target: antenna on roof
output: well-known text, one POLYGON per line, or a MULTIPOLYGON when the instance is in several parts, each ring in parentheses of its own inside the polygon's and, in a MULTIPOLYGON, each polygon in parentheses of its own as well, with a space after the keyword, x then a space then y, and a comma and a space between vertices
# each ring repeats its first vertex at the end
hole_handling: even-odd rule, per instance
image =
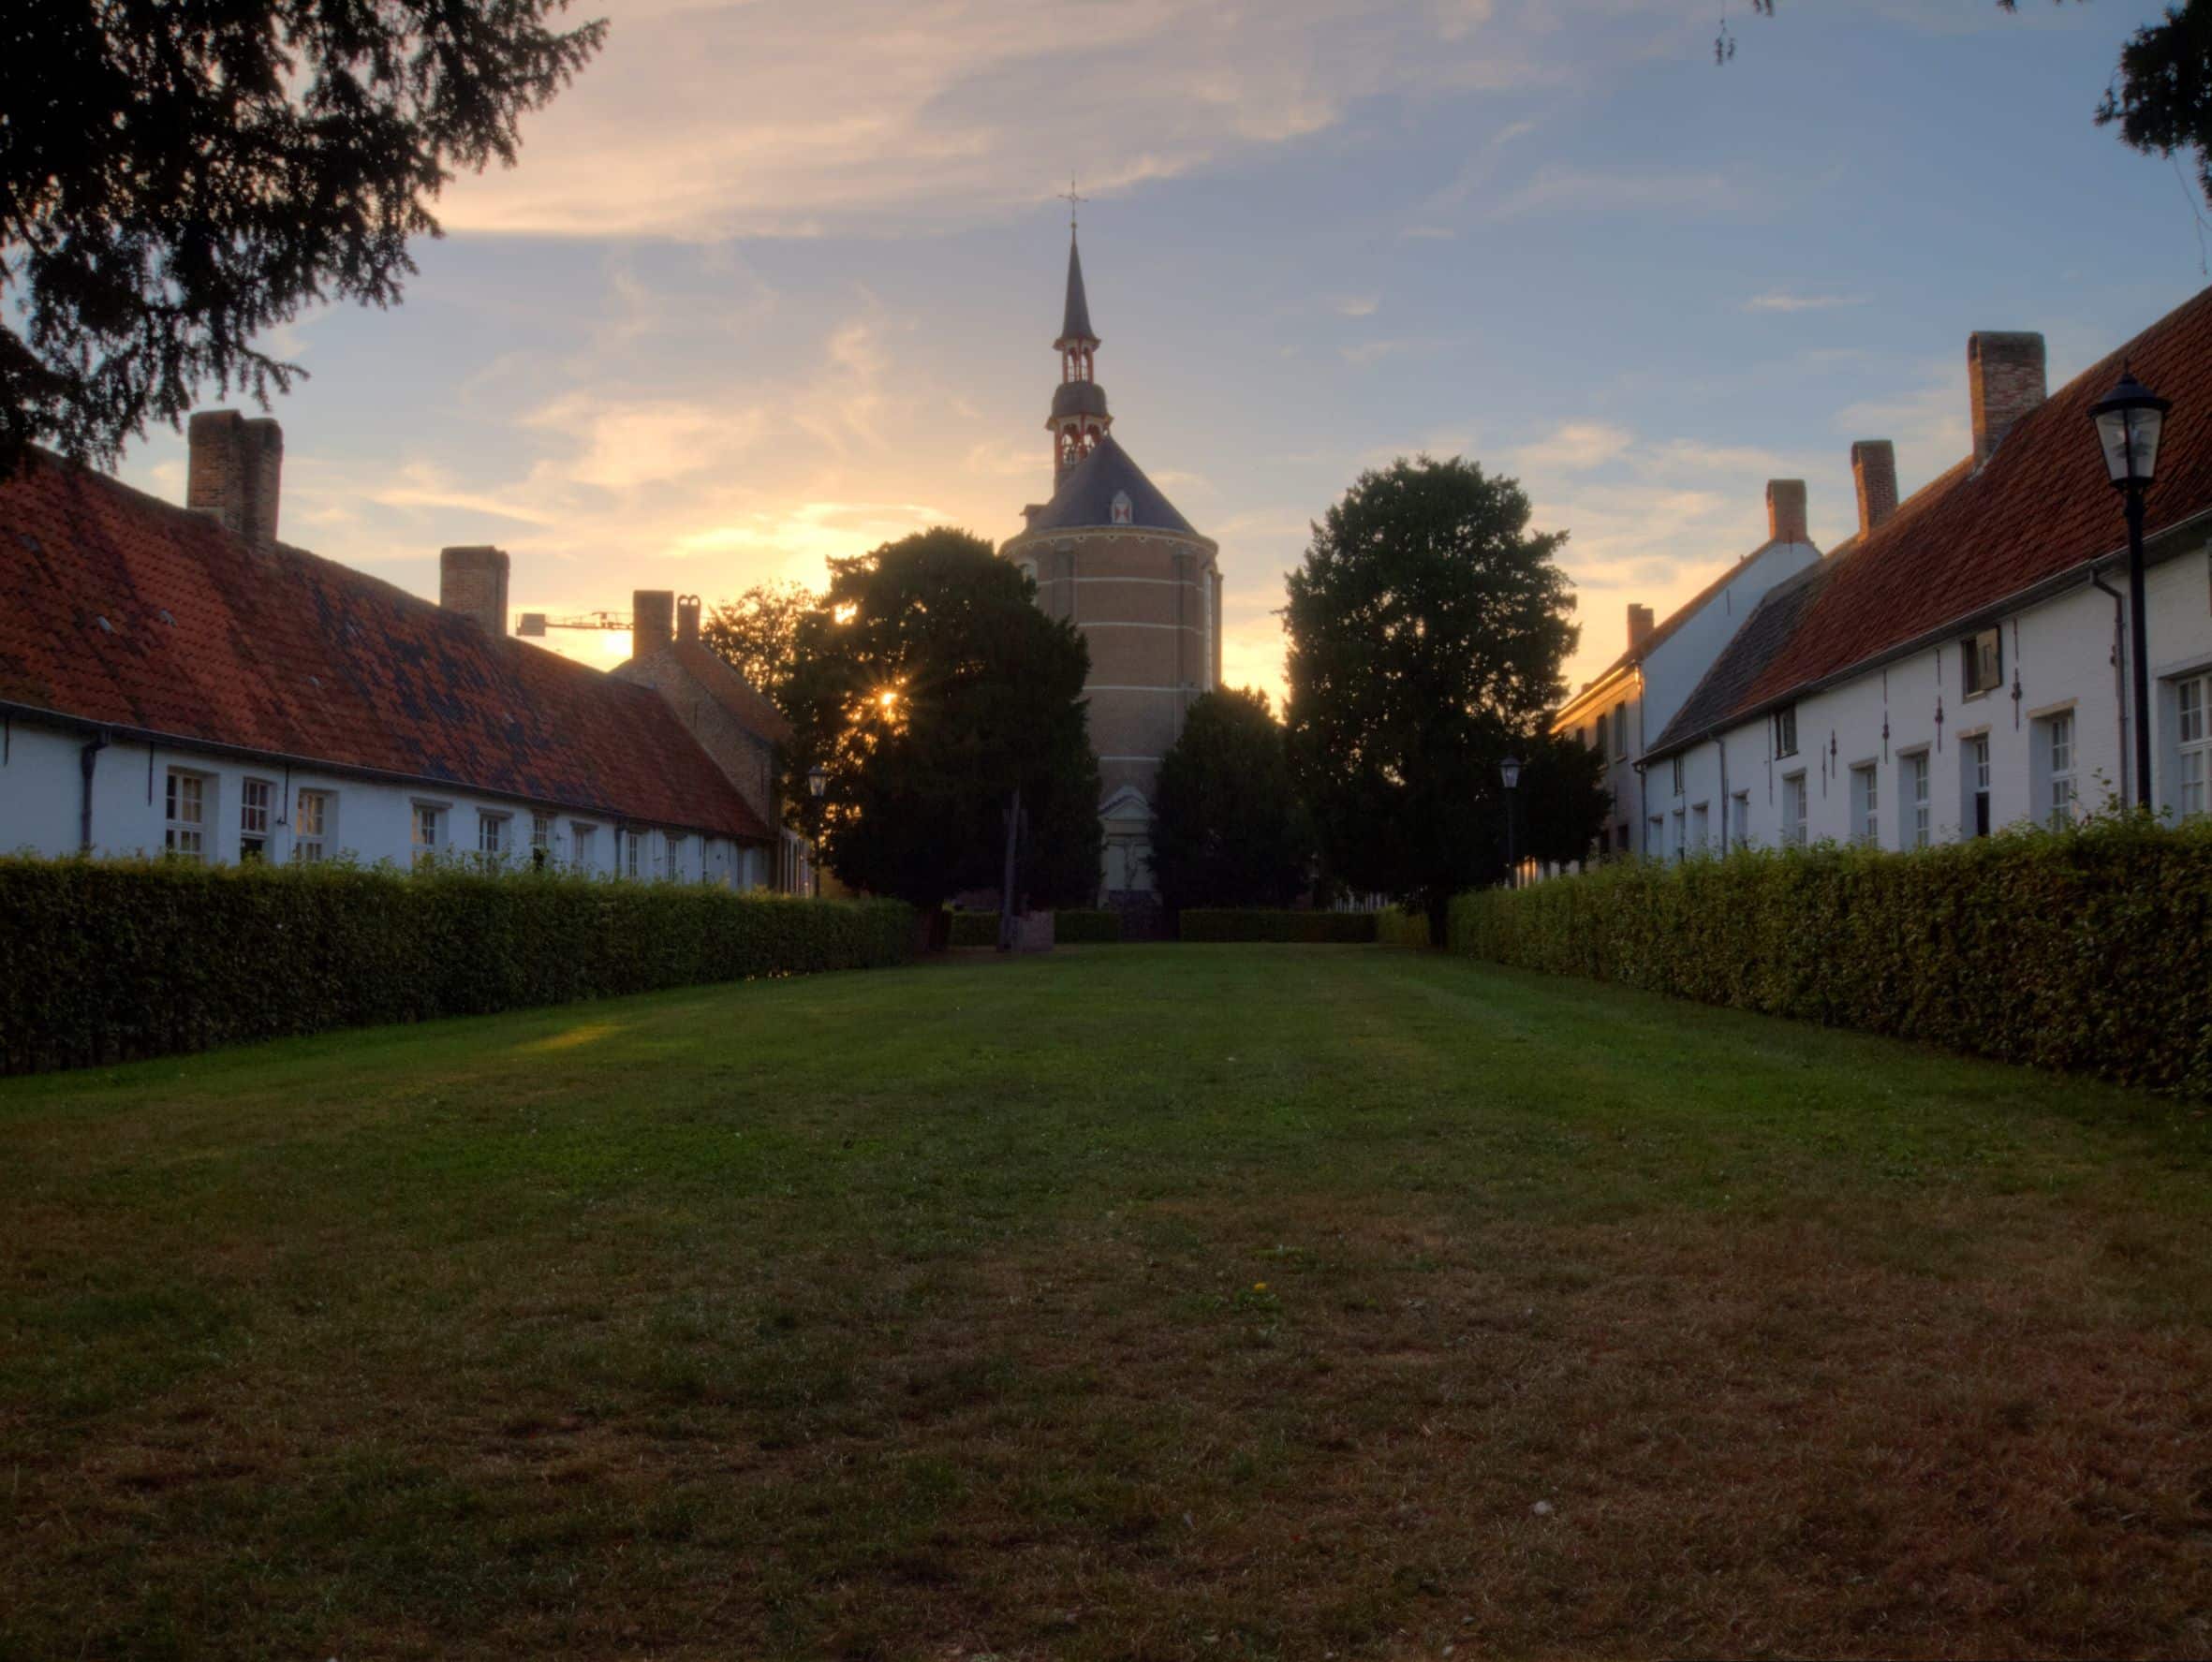
POLYGON ((1092 199, 1079 195, 1075 177, 1071 174, 1069 189, 1065 193, 1055 193, 1056 199, 1064 199, 1069 203, 1070 211, 1070 229, 1072 235, 1077 228, 1077 210, 1078 204, 1092 199))

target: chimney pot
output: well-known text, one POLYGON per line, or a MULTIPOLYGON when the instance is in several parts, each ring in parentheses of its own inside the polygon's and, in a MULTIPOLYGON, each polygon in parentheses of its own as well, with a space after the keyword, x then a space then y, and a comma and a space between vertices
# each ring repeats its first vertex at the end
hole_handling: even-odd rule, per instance
POLYGON ((633 590, 633 658, 642 658, 670 643, 674 632, 674 591, 633 590))
POLYGON ((283 443, 281 425, 273 418, 243 419, 235 409, 194 413, 188 423, 187 507, 209 514, 260 553, 271 552, 275 543, 281 487, 283 443))
POLYGON ((1631 603, 1627 609, 1629 646, 1631 651, 1641 646, 1653 630, 1655 624, 1654 610, 1650 606, 1631 603))
POLYGON ((452 546, 440 550, 440 608, 472 618, 488 635, 503 636, 507 629, 509 556, 496 546, 452 546))
POLYGON ((2014 424, 2046 400, 2045 343, 2038 332, 1978 331, 1969 336, 1968 354, 1970 409, 1976 470, 1984 464, 2014 424))
POLYGON ((1892 440, 1877 439, 1854 441, 1850 451, 1859 518, 1859 535, 1864 537, 1880 525, 1895 512, 1898 500, 1895 451, 1892 440))
POLYGON ((696 643, 700 638, 701 600, 697 595, 678 596, 676 604, 676 633, 679 642, 696 643))
POLYGON ((1770 479, 1766 486, 1766 498, 1769 514, 1770 542, 1809 543, 1806 482, 1801 479, 1770 479))

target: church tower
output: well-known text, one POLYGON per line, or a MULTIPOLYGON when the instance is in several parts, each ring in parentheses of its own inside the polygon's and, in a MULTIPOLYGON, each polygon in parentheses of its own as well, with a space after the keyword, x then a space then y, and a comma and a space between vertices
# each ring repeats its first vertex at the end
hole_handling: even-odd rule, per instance
POLYGON ((1100 903, 1148 919, 1159 906, 1150 863, 1152 797, 1160 759, 1180 734, 1190 701, 1220 681, 1218 545, 1195 530, 1113 437, 1105 394, 1096 379, 1096 352, 1101 343, 1091 323, 1073 218, 1061 330, 1054 344, 1061 367, 1046 422, 1053 442, 1051 499, 1023 509, 1027 525, 1001 548, 1037 584, 1039 606, 1082 629, 1091 656, 1086 690, 1091 739, 1099 758, 1104 853, 1100 903))

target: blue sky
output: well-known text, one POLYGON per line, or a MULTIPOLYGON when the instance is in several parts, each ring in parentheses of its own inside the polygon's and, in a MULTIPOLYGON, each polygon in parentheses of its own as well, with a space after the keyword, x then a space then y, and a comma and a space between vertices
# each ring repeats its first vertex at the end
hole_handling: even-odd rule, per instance
MULTIPOLYGON (((1003 539, 1050 487, 1047 434, 1070 170, 1083 179, 1084 262, 1116 434, 1223 554, 1229 679, 1278 688, 1282 581, 1317 518, 1362 470, 1402 453, 1466 454, 1525 481, 1543 528, 1564 528, 1585 629, 1576 682, 1619 651, 1628 602, 1669 608, 1764 537, 1763 480, 1806 478, 1817 541, 1852 529, 1849 442, 1892 437, 1908 493, 1966 451, 1965 339, 1976 328, 2042 330, 2057 385, 2205 283, 2194 199, 2170 163, 2132 154, 2089 121, 2122 38, 2157 7, 2111 0, 2000 14, 1990 0, 1785 0, 1771 22, 1729 0, 1736 61, 1711 63, 1719 0, 921 0, 900 4, 608 0, 610 48, 553 108, 527 125, 521 169, 456 184, 403 307, 318 313, 277 339, 313 375, 276 405, 288 444, 283 536, 431 596, 440 545, 493 541, 511 551, 516 609, 625 609, 635 586, 727 597, 769 576, 821 581, 824 560, 939 522, 1003 539)), ((182 442, 164 430, 132 450, 125 477, 172 499, 182 495, 182 442)), ((624 655, 622 639, 576 635, 556 643, 596 662, 624 655)))

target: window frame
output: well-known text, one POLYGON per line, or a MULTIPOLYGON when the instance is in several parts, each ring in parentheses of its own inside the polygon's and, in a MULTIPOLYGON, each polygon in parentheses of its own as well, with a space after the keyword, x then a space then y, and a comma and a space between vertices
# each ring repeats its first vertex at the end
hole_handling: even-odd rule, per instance
POLYGON ((1969 699, 1983 698, 2002 687, 2004 671, 2002 625, 1995 625, 1962 638, 1959 643, 1962 661, 1962 697, 1969 699), (1985 657, 1989 675, 1985 682, 1981 675, 1985 657))
POLYGON ((1904 777, 1898 794, 1900 846, 1908 850, 1927 848, 1933 842, 1931 751, 1925 747, 1897 754, 1904 777))
POLYGON ((1784 846, 1802 848, 1808 846, 1809 828, 1809 793, 1806 772, 1800 770, 1782 776, 1783 795, 1782 831, 1784 846))
POLYGON ((512 849, 511 832, 513 815, 509 812, 478 808, 477 813, 477 855, 487 863, 504 863, 512 849))
POLYGON ((239 813, 240 861, 268 859, 275 816, 275 783, 255 775, 242 779, 239 813))
POLYGON ((1962 833, 1976 838, 1990 835, 1994 830, 1993 788, 1994 779, 1994 758, 1990 734, 1986 730, 1960 737, 1960 762, 1962 833))
POLYGON ((163 855, 203 864, 208 861, 208 835, 217 811, 217 775, 187 767, 171 766, 166 770, 164 788, 163 855), (181 813, 188 797, 194 812, 188 816, 181 813))
POLYGON ((2190 818, 2212 813, 2212 668, 2173 678, 2175 718, 2175 810, 2178 817, 2190 818), (2193 688, 2196 707, 2191 711, 2188 695, 2193 688), (2190 718, 2193 713, 2196 737, 2190 737, 2190 718), (2194 805, 2190 800, 2193 788, 2194 805), (2195 778, 2190 776, 2193 766, 2195 778))
POLYGON ((329 858, 327 846, 332 836, 336 792, 323 787, 301 787, 295 792, 292 816, 291 862, 297 864, 321 863, 329 858), (313 826, 310 830, 308 805, 314 803, 313 826))
POLYGON ((1771 729, 1776 759, 1782 759, 1799 755, 1799 740, 1796 704, 1792 702, 1777 709, 1773 713, 1771 729))
POLYGON ((1854 842, 1871 847, 1880 847, 1879 767, 1873 760, 1867 760, 1851 765, 1849 774, 1854 842))
POLYGON ((2078 805, 2078 727, 2072 707, 2037 718, 2035 734, 2044 823, 2057 831, 2073 824, 2078 805))
POLYGON ((450 811, 450 804, 412 798, 409 804, 410 846, 412 863, 418 866, 436 859, 441 850, 449 846, 450 835, 446 816, 450 811))

